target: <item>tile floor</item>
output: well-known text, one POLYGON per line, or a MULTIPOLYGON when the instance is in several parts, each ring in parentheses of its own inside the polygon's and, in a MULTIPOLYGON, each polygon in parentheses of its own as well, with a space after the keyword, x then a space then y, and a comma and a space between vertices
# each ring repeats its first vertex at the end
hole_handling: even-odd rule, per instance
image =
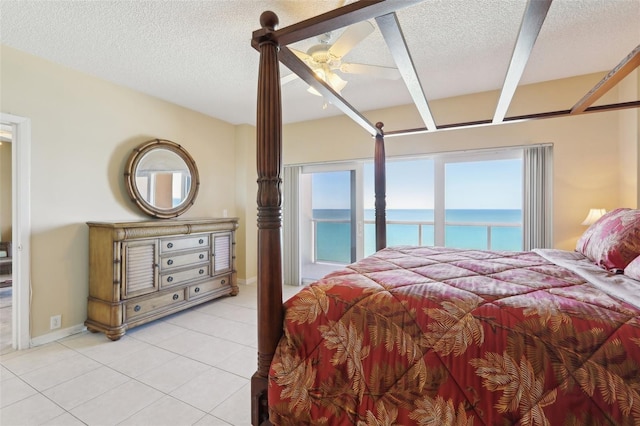
MULTIPOLYGON (((5 426, 44 425, 144 425, 155 426, 208 425, 250 425, 250 377, 256 370, 257 342, 256 285, 240 285, 240 294, 235 297, 225 297, 130 330, 119 341, 113 342, 100 333, 85 332, 48 344, 22 351, 10 351, 0 355, 0 425, 5 426)), ((285 300, 301 288, 285 286, 283 292, 285 300)))

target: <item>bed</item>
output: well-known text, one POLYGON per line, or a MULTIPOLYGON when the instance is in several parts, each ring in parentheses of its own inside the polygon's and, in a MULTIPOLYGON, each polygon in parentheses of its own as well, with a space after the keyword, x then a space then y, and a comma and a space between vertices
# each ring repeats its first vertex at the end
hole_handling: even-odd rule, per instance
MULTIPOLYGON (((258 222, 258 365, 251 384, 252 424, 460 425, 481 424, 603 424, 640 425, 640 246, 640 210, 618 209, 591 226, 574 251, 493 252, 432 247, 386 247, 385 216, 384 132, 382 123, 371 123, 309 69, 286 46, 291 43, 374 17, 383 31, 399 31, 393 12, 416 1, 361 1, 276 31, 277 17, 272 11, 261 14, 261 28, 253 33, 252 44, 260 53, 257 126, 258 222), (376 253, 322 279, 282 304, 281 214, 282 132, 279 62, 285 65, 375 137, 376 253)), ((640 101, 591 107, 606 88, 623 78, 640 63, 640 47, 636 49, 571 109, 504 118, 500 121, 544 118, 637 107, 640 101)), ((406 81, 416 75, 409 60, 397 63, 406 81)), ((432 122, 424 128, 394 131, 394 135, 434 130, 432 122)), ((486 122, 445 124, 436 128, 466 127, 486 122)), ((407 46, 389 46, 405 53, 407 46)))
POLYGON ((555 424, 638 424, 640 417, 640 308, 613 297, 617 286, 633 286, 630 278, 608 274, 603 289, 590 284, 584 271, 594 264, 578 253, 547 250, 536 252, 491 252, 432 247, 389 247, 330 275, 302 290, 285 303, 284 336, 278 347, 270 371, 269 404, 271 422, 281 425, 324 424, 382 425, 555 424))

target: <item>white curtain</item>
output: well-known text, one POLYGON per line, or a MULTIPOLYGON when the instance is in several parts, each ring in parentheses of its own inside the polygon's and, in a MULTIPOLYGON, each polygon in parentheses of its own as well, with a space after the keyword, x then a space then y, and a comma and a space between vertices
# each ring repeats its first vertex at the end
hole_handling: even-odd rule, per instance
POLYGON ((552 211, 553 147, 549 145, 540 145, 524 148, 523 164, 524 168, 524 219, 524 250, 530 250, 536 248, 553 248, 552 225, 553 209, 552 211))
POLYGON ((299 182, 301 170, 300 166, 285 166, 283 180, 283 280, 285 285, 301 285, 300 272, 300 252, 299 229, 299 182))

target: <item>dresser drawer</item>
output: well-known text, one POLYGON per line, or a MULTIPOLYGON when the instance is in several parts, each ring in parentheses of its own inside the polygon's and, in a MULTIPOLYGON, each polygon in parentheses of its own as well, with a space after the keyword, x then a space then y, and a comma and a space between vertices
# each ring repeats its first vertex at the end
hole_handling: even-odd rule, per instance
POLYGON ((160 267, 161 271, 165 271, 190 265, 201 263, 208 262, 210 257, 209 249, 199 250, 199 251, 182 254, 175 253, 172 255, 166 255, 161 258, 160 267))
POLYGON ((222 276, 224 277, 219 277, 213 280, 193 285, 188 288, 188 295, 189 299, 192 299, 206 295, 214 291, 224 287, 230 286, 230 276, 222 276))
POLYGON ((180 289, 174 292, 168 293, 152 298, 130 302, 126 304, 125 314, 127 320, 141 316, 161 309, 173 305, 181 303, 185 300, 185 289, 180 289))
POLYGON ((160 253, 163 254, 182 250, 193 249, 204 247, 208 248, 210 243, 210 234, 201 234, 192 236, 176 238, 165 238, 160 241, 160 253))
POLYGON ((209 277, 210 264, 204 264, 197 267, 183 270, 176 270, 175 272, 165 273, 160 275, 160 289, 180 284, 195 279, 209 277))

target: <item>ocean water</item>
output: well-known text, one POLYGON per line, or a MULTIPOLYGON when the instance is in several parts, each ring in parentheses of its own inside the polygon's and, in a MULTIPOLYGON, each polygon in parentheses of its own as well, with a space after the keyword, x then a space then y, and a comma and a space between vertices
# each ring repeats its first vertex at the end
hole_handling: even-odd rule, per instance
MULTIPOLYGON (((473 210, 453 209, 445 211, 445 246, 459 248, 503 250, 522 250, 522 210, 473 210), (487 226, 496 223, 518 225, 516 226, 487 226)), ((316 259, 319 261, 345 263, 351 263, 351 238, 350 211, 337 209, 313 209, 313 217, 320 220, 316 225, 316 259), (347 222, 321 222, 324 220, 338 220, 347 222)), ((434 210, 399 209, 395 210, 391 209, 386 211, 387 221, 402 221, 410 223, 400 224, 387 223, 387 246, 406 245, 434 246, 434 226, 414 222, 434 222, 434 210)), ((365 224, 364 233, 365 256, 375 253, 375 224, 365 224)), ((365 210, 365 221, 375 219, 374 210, 365 210)))

